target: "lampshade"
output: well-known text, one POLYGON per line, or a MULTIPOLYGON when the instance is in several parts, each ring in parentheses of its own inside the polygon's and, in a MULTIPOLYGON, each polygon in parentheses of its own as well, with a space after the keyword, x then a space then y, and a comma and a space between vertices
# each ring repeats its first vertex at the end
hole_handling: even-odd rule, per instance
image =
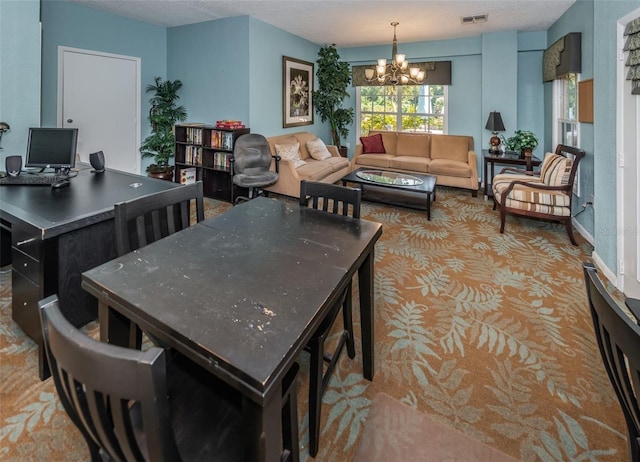
POLYGON ((495 112, 490 112, 490 114, 486 124, 486 129, 493 132, 502 131, 506 131, 500 113, 493 111, 495 112))

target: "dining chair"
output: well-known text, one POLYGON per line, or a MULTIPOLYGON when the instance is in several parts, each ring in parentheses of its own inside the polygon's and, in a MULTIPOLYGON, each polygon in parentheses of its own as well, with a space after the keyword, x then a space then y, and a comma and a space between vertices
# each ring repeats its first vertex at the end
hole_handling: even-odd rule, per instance
POLYGON ((572 208, 573 188, 580 160, 585 156, 585 151, 578 148, 562 145, 558 145, 554 153, 547 153, 538 172, 528 171, 506 167, 492 181, 494 208, 500 207, 500 232, 504 233, 506 213, 508 213, 560 222, 564 224, 571 243, 577 246, 572 229, 572 208))
POLYGON ((190 226, 191 222, 191 201, 195 200, 196 222, 204 221, 203 181, 198 182, 143 196, 127 201, 118 203, 114 205, 116 250, 119 256, 123 255, 190 226))
POLYGON ((242 200, 249 200, 265 193, 262 188, 277 183, 279 175, 279 156, 272 156, 267 139, 263 135, 255 134, 245 134, 238 137, 234 146, 233 156, 231 158, 231 174, 233 183, 240 187, 248 189, 248 197, 243 196, 239 196, 233 199, 234 204, 242 200), (272 157, 275 161, 275 171, 270 171, 272 157))
MULTIPOLYGON (((143 196, 114 204, 115 237, 116 249, 118 256, 131 252, 188 227, 191 223, 191 202, 195 200, 195 218, 198 223, 204 219, 203 182, 198 182, 143 196)), ((140 329, 134 323, 130 323, 128 346, 140 349, 142 338, 140 329)), ((108 334, 109 314, 101 309, 99 315, 99 320, 101 328, 101 338, 106 339, 108 334)))
MULTIPOLYGON (((352 315, 352 286, 350 282, 339 300, 332 308, 312 337, 305 347, 310 354, 309 414, 309 453, 313 458, 318 454, 322 397, 341 353, 346 343, 348 355, 352 360, 355 356, 352 315), (342 308, 344 328, 336 346, 332 352, 325 352, 325 343, 335 321, 342 308), (329 363, 324 371, 324 362, 329 363)), ((361 190, 332 184, 301 180, 299 204, 304 207, 310 207, 330 213, 335 213, 360 219, 361 190)))
MULTIPOLYGON (((109 460, 116 461, 245 461, 247 423, 243 419, 240 395, 212 374, 182 355, 169 357, 164 349, 155 347, 140 351, 96 341, 71 325, 61 313, 58 298, 54 295, 38 302, 45 349, 58 395, 65 410, 86 441, 93 462, 109 460)), ((281 461, 299 460, 295 377, 299 366, 295 362, 283 381, 282 408, 283 436, 281 461)))
POLYGON ((629 448, 629 461, 634 462, 640 460, 640 408, 639 404, 640 394, 640 339, 639 314, 640 300, 627 298, 625 302, 633 317, 625 313, 608 292, 598 277, 596 267, 591 263, 584 263, 583 268, 585 277, 588 302, 598 345, 604 365, 624 415, 627 426, 627 437, 629 448))

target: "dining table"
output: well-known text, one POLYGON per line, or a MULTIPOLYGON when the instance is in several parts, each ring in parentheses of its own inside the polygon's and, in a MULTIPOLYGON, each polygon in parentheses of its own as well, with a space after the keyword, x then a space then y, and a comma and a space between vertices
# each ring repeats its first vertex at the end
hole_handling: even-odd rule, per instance
MULTIPOLYGON (((281 400, 283 378, 299 357, 310 338, 357 273, 358 278, 363 374, 367 380, 374 380, 374 247, 382 233, 382 224, 362 219, 356 219, 301 206, 292 201, 258 197, 135 251, 82 273, 82 287, 97 298, 100 310, 111 310, 137 325, 157 341, 180 352, 237 390, 242 395, 242 410, 248 425, 247 461, 280 461, 282 435, 281 400)), ((114 322, 105 329, 100 329, 103 340, 126 338, 127 325, 114 322)))

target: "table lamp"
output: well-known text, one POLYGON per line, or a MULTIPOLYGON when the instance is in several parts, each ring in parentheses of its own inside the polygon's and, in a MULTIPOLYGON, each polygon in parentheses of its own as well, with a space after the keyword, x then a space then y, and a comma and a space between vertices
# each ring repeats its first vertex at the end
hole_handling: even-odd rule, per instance
POLYGON ((501 152, 500 146, 501 140, 497 132, 500 131, 505 131, 505 129, 501 116, 499 112, 494 111, 490 113, 485 129, 492 131, 492 136, 489 141, 490 145, 489 153, 493 154, 497 154, 501 152))

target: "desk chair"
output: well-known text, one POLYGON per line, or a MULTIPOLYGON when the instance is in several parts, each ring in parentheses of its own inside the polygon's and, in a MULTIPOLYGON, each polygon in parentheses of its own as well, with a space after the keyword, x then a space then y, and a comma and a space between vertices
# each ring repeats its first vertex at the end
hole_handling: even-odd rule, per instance
POLYGON ((494 209, 499 205, 501 222, 500 233, 504 232, 506 212, 531 217, 562 222, 565 226, 567 233, 572 244, 577 246, 572 229, 572 207, 573 187, 580 160, 585 156, 585 151, 570 146, 558 145, 554 153, 547 153, 538 173, 510 168, 504 168, 493 180, 492 187, 493 191, 494 209))
POLYGON ((240 196, 232 200, 234 204, 241 200, 249 200, 260 195, 264 195, 262 188, 278 182, 279 164, 280 157, 271 155, 269 144, 264 136, 257 134, 245 134, 238 137, 234 146, 234 151, 231 160, 231 172, 233 184, 249 190, 248 197, 240 196), (270 170, 272 156, 275 161, 275 172, 270 170))
MULTIPOLYGON (((191 218, 191 201, 195 200, 196 222, 204 221, 203 185, 201 180, 195 183, 140 197, 114 205, 116 250, 119 257, 190 226, 191 218)), ((128 346, 140 348, 141 342, 141 331, 132 323, 129 336, 128 346)), ((101 311, 99 315, 101 334, 101 339, 106 340, 108 335, 109 314, 101 311)))
MULTIPOLYGON (((352 360, 355 356, 355 350, 353 334, 352 309, 352 285, 350 282, 345 291, 311 338, 306 347, 310 354, 309 416, 309 453, 313 458, 318 454, 322 397, 344 346, 346 343, 348 355, 352 360), (334 351, 329 353, 325 352, 325 341, 340 311, 342 307, 344 327, 334 351), (329 363, 325 372, 323 362, 329 363)), ((353 218, 360 218, 361 191, 359 189, 317 182, 302 180, 300 184, 300 205, 333 213, 349 216, 349 208, 353 218)))
MULTIPOLYGON (((61 313, 56 295, 38 302, 45 348, 57 392, 66 411, 85 439, 93 462, 108 460, 119 461, 242 461, 247 443, 245 438, 247 423, 243 421, 240 396, 210 373, 181 355, 169 359, 164 349, 153 347, 143 352, 96 341, 71 325, 61 313)), ((297 420, 295 381, 298 365, 294 363, 283 384, 283 448, 281 460, 298 460, 297 420)))
POLYGON ((583 267, 584 271, 589 306, 593 322, 598 345, 604 365, 623 412, 627 426, 627 436, 629 447, 629 461, 634 462, 640 460, 640 331, 638 314, 639 300, 627 298, 625 302, 635 319, 633 319, 622 310, 607 291, 597 275, 597 271, 594 265, 590 263, 584 263, 583 267))

